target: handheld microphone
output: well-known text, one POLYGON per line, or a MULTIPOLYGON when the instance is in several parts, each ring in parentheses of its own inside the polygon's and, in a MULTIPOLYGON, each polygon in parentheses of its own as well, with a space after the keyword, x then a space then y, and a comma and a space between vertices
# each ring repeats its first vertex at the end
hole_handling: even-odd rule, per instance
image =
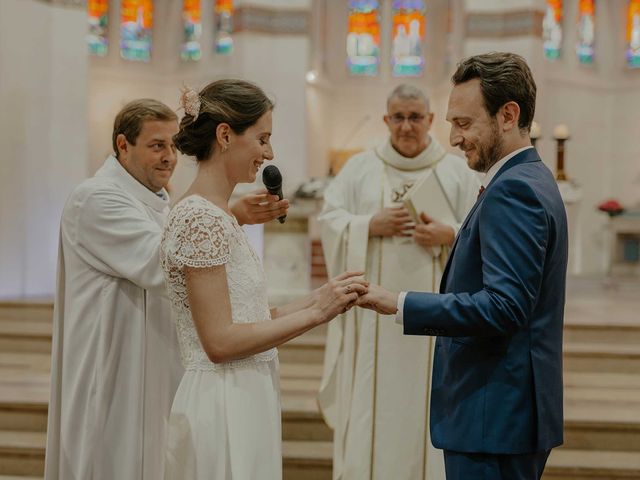
MULTIPOLYGON (((282 190, 282 176, 279 170, 275 165, 269 165, 263 169, 262 180, 266 188, 271 195, 277 195, 281 201, 283 197, 282 190)), ((285 222, 286 215, 284 215, 280 217, 279 216, 278 220, 281 224, 285 222)))

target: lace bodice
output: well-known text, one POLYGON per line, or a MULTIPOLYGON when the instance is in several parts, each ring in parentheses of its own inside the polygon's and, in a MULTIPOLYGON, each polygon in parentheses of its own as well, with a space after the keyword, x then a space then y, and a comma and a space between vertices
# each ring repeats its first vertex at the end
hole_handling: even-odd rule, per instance
POLYGON ((252 323, 271 320, 266 291, 266 283, 261 262, 252 248, 244 231, 232 216, 202 197, 194 195, 182 199, 170 212, 161 243, 160 258, 166 281, 169 296, 173 306, 183 364, 186 369, 218 369, 270 360, 278 356, 275 348, 244 359, 216 365, 210 361, 202 347, 193 322, 188 300, 183 266, 202 268, 225 265, 232 313, 232 322, 237 323, 252 323))

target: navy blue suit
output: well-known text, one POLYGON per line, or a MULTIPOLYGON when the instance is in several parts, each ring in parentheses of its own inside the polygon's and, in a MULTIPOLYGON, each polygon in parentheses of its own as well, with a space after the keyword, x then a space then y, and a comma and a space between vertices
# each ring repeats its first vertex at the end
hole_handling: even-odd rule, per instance
POLYGON ((562 338, 568 242, 566 212, 555 180, 534 149, 528 149, 511 158, 497 173, 467 217, 457 237, 443 275, 439 294, 408 292, 403 311, 404 333, 412 335, 437 335, 433 372, 430 424, 433 445, 446 451, 502 455, 516 455, 547 451, 563 442, 562 359, 562 338))

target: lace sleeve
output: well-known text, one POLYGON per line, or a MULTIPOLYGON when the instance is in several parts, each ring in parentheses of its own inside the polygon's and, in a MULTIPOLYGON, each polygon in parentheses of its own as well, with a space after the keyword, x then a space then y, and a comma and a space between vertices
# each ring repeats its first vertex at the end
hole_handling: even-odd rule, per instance
POLYGON ((167 255, 176 265, 200 268, 210 267, 225 264, 229 258, 229 234, 221 215, 210 209, 199 207, 185 208, 178 212, 173 219, 174 223, 173 233, 168 240, 167 245, 167 255))

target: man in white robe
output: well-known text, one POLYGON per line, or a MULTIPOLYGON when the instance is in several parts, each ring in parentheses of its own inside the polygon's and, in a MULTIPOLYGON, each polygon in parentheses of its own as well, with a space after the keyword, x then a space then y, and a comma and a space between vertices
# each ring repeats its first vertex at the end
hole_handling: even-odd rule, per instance
MULTIPOLYGON (((116 117, 113 134, 113 147, 116 154, 109 157, 93 178, 86 180, 76 188, 65 205, 61 221, 57 290, 54 309, 51 380, 45 472, 46 480, 157 480, 163 478, 166 427, 175 392, 183 373, 171 311, 158 254, 161 237, 169 207, 169 199, 165 188, 176 164, 176 153, 172 138, 178 131, 177 116, 165 104, 152 100, 137 100, 126 105, 116 117)), ((242 198, 232 208, 240 223, 257 223, 275 218, 286 212, 287 203, 262 194, 254 194, 242 198)))
MULTIPOLYGON (((412 184, 429 174, 435 173, 459 223, 463 220, 475 201, 480 183, 463 159, 448 153, 429 133, 433 118, 427 98, 418 88, 402 84, 389 95, 385 120, 390 132, 390 139, 375 149, 361 153, 351 158, 326 190, 324 208, 319 218, 325 258, 330 276, 346 269, 366 271, 367 280, 400 289, 419 286, 426 291, 437 291, 448 251, 461 224, 446 225, 431 218, 427 207, 418 225, 412 223, 409 213, 402 205, 402 197, 412 184)), ((333 478, 345 480, 375 479, 438 480, 445 478, 442 452, 431 446, 428 427, 431 368, 433 342, 431 337, 407 337, 394 321, 385 321, 373 311, 354 309, 329 324, 322 385, 318 400, 327 423, 334 429, 333 478)))

